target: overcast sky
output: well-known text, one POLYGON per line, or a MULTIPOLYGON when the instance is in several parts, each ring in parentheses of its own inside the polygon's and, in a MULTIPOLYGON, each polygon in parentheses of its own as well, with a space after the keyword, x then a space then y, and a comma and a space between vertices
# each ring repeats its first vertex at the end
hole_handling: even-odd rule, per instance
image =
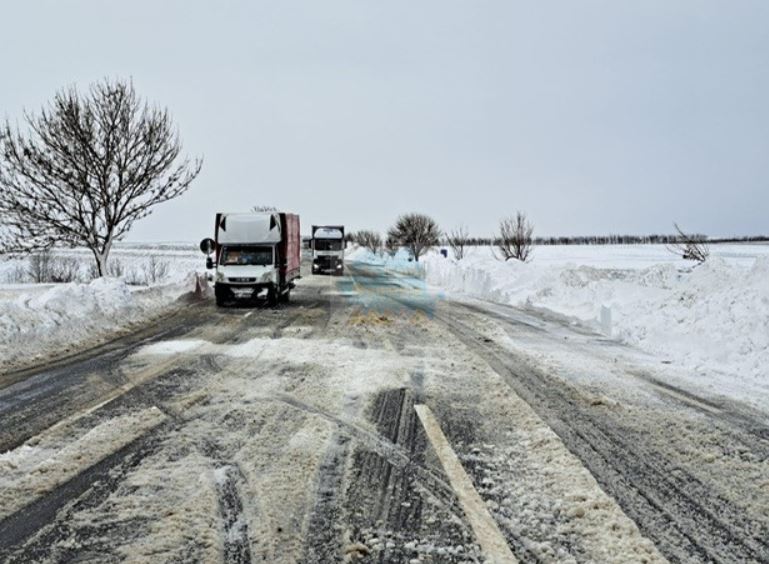
POLYGON ((302 223, 345 223, 351 228, 385 229, 400 212, 419 211, 433 215, 445 229, 464 222, 477 235, 491 235, 500 216, 525 209, 542 235, 669 232, 674 219, 687 229, 722 235, 769 233, 769 2, 762 0, 513 1, 389 0, 239 2, 18 0, 2 2, 0 113, 16 121, 25 109, 37 110, 60 86, 84 86, 103 77, 131 77, 141 96, 170 108, 189 154, 205 156, 203 171, 188 193, 135 225, 128 240, 196 240, 211 233, 214 212, 245 210, 258 203, 300 213, 302 223))

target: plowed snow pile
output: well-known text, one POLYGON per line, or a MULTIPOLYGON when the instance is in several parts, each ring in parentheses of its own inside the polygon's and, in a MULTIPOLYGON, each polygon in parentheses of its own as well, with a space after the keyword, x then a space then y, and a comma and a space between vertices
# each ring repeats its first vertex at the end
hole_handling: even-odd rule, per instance
POLYGON ((42 291, 39 285, 20 286, 0 300, 0 355, 6 369, 18 362, 25 362, 55 354, 59 354, 86 344, 99 341, 133 325, 163 313, 167 307, 183 294, 192 290, 194 283, 192 278, 185 281, 139 289, 133 289, 120 279, 101 278, 88 283, 74 283, 53 285, 42 291))
POLYGON ((606 268, 535 259, 529 263, 496 261, 489 253, 479 250, 459 262, 434 253, 422 259, 427 283, 455 292, 504 304, 545 308, 580 320, 621 340, 698 371, 721 372, 759 383, 766 378, 766 367, 769 363, 769 256, 759 256, 751 260, 729 261, 716 255, 700 266, 669 261, 642 268, 606 268))

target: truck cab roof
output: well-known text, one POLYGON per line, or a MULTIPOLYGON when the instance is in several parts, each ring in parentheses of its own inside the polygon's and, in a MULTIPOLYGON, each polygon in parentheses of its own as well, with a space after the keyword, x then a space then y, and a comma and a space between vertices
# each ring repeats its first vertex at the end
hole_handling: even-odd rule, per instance
POLYGON ((334 226, 314 226, 313 238, 318 239, 343 239, 344 237, 343 228, 334 226))
POLYGON ((281 243, 281 224, 278 213, 268 212, 257 212, 255 213, 224 213, 218 214, 217 235, 219 244, 238 243, 281 243))

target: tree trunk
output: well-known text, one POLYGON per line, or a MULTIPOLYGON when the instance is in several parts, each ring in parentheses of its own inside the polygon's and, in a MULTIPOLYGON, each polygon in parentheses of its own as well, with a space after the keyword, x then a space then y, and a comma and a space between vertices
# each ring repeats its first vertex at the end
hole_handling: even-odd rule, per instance
POLYGON ((91 249, 96 261, 97 267, 97 272, 99 277, 103 277, 107 275, 107 265, 109 254, 111 249, 112 241, 108 240, 105 244, 101 251, 95 247, 91 249))

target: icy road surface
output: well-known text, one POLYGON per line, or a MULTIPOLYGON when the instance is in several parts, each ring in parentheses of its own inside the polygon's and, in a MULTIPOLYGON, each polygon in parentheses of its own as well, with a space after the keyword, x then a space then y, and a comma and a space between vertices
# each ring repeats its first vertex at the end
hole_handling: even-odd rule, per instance
POLYGON ((218 310, 211 302, 196 303, 137 334, 38 370, 0 375, 0 560, 11 562, 524 562, 769 562, 769 431, 765 414, 671 386, 656 360, 551 316, 486 303, 449 301, 413 280, 359 264, 342 278, 305 276, 287 304, 275 309, 236 307, 218 310))

